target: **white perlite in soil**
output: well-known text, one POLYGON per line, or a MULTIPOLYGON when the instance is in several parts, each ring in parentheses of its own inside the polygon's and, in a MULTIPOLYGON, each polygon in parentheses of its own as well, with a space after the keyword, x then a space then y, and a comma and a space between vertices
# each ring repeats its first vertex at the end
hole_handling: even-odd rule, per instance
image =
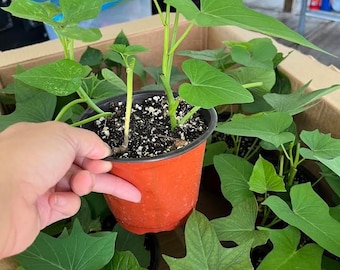
MULTIPOLYGON (((161 96, 154 96, 146 99, 142 104, 135 104, 133 107, 130 124, 130 132, 128 149, 123 153, 116 154, 115 158, 130 158, 153 157, 181 148, 199 137, 208 128, 198 113, 197 113, 183 125, 179 126, 173 131, 171 131, 170 122, 168 115, 168 105, 165 97, 161 96)), ((121 102, 113 103, 110 103, 110 109, 113 113, 112 117, 105 118, 101 118, 95 122, 95 131, 105 142, 109 144, 111 148, 119 147, 123 144, 124 130, 125 108, 125 103, 121 102)), ((181 119, 192 107, 184 102, 180 102, 177 115, 181 119)))

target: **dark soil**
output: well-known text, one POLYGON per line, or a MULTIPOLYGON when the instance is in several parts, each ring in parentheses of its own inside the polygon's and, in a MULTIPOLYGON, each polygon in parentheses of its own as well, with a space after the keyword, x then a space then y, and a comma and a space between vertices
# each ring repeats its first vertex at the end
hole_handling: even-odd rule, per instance
MULTIPOLYGON (((168 114, 168 106, 165 96, 158 95, 146 99, 142 104, 133 104, 133 111, 131 116, 129 142, 128 148, 125 152, 113 154, 115 158, 132 158, 153 157, 158 156, 183 147, 198 138, 208 128, 201 116, 197 113, 183 125, 179 126, 174 130, 171 130, 170 121, 168 114)), ((95 122, 95 132, 107 143, 113 148, 120 147, 123 142, 124 134, 125 102, 111 102, 109 110, 113 112, 112 117, 106 118, 101 118, 95 122)), ((182 117, 193 107, 182 101, 178 107, 178 117, 182 117)))

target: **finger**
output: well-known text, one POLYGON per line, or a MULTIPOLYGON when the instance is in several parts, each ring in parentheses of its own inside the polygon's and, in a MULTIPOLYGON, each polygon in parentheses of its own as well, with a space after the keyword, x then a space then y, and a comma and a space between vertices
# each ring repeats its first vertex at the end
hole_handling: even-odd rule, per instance
POLYGON ((63 127, 65 132, 62 131, 67 141, 73 148, 76 154, 76 157, 85 157, 91 159, 102 159, 110 155, 111 155, 111 150, 109 146, 105 143, 93 132, 85 129, 79 128, 71 128, 67 127, 63 127))
POLYGON ((85 170, 81 170, 76 173, 73 177, 70 183, 72 191, 78 195, 79 196, 83 196, 89 194, 92 190, 95 184, 95 176, 91 173, 90 172, 85 170))
POLYGON ((56 192, 51 194, 49 198, 50 214, 49 218, 46 221, 46 226, 47 226, 55 222, 75 215, 79 210, 81 205, 81 201, 79 196, 71 192, 56 192))
POLYGON ((82 170, 80 167, 74 164, 73 164, 62 179, 56 184, 54 190, 60 192, 72 191, 71 184, 71 180, 78 172, 82 170))
POLYGON ((71 192, 56 192, 48 191, 42 196, 38 199, 36 203, 39 217, 40 221, 40 230, 51 224, 55 222, 72 216, 77 213, 80 207, 80 198, 75 194, 71 192))
POLYGON ((100 160, 94 160, 85 158, 85 159, 82 160, 82 163, 80 163, 76 162, 76 164, 80 166, 80 167, 93 173, 104 173, 109 172, 112 168, 112 164, 110 161, 100 160))
POLYGON ((109 194, 125 200, 138 203, 141 199, 141 194, 139 190, 134 186, 128 182, 114 175, 110 174, 99 174, 95 175, 95 183, 93 188, 92 191, 102 193, 109 194))

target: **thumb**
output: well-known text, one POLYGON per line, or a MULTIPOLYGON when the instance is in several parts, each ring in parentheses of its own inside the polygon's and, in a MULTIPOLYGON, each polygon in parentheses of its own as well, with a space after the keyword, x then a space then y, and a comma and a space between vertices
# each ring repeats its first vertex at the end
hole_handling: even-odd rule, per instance
POLYGON ((68 218, 74 215, 79 211, 81 203, 80 198, 79 196, 72 192, 55 192, 51 194, 49 198, 50 212, 49 218, 46 221, 45 227, 55 222, 63 219, 68 218))

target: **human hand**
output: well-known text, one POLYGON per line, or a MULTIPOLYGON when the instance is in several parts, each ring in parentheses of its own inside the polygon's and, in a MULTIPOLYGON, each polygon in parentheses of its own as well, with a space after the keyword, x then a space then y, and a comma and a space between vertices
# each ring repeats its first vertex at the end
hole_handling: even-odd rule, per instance
POLYGON ((39 124, 27 123, 14 124, 0 134, 0 203, 2 217, 0 235, 0 258, 16 254, 27 248, 34 240, 41 229, 54 222, 74 215, 80 208, 80 196, 88 194, 92 191, 110 194, 134 202, 139 202, 141 198, 140 192, 133 186, 120 178, 108 173, 111 169, 111 162, 101 160, 110 154, 110 149, 98 136, 88 130, 77 128, 58 122, 48 122, 39 124))

